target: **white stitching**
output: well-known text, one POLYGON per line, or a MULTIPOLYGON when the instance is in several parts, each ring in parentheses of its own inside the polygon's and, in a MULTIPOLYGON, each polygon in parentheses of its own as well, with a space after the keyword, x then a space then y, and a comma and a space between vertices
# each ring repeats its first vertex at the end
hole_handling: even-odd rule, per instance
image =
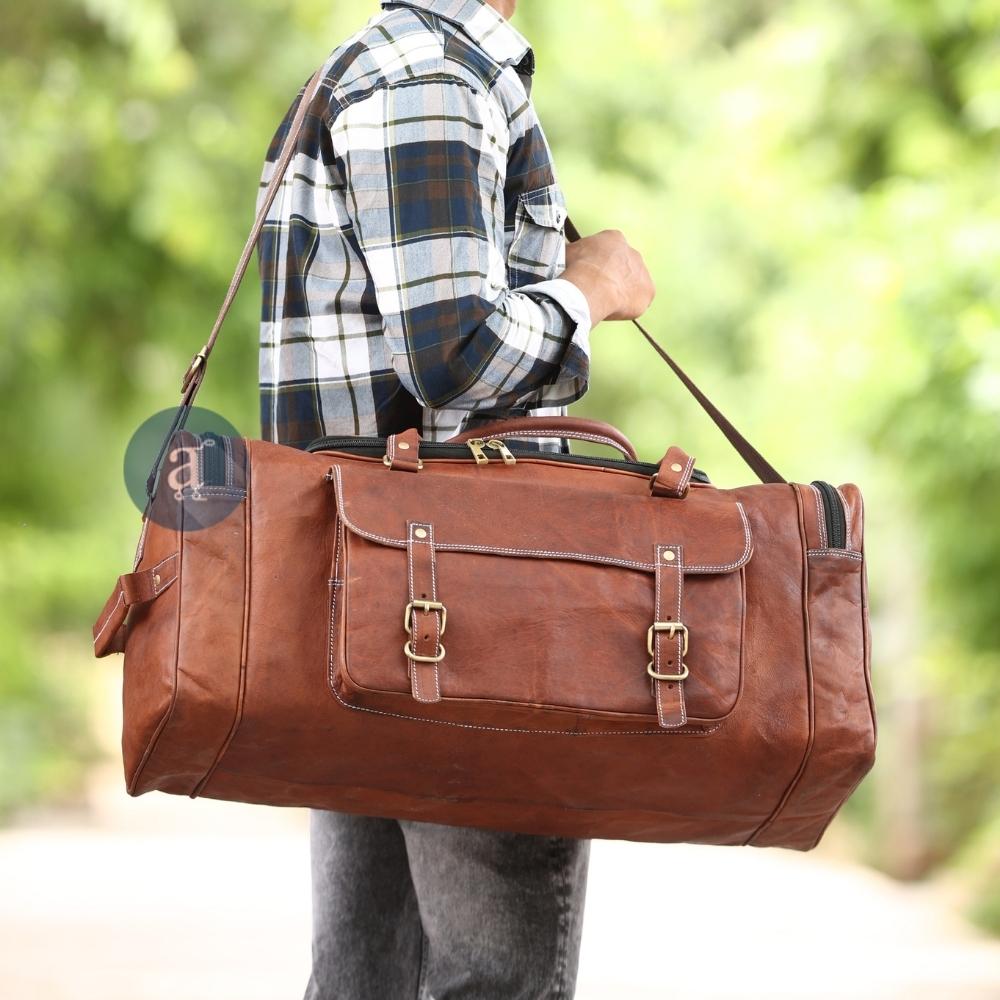
MULTIPOLYGON (((433 527, 430 523, 412 522, 408 525, 408 536, 407 541, 410 601, 416 598, 415 593, 413 571, 413 545, 425 544, 429 546, 428 556, 430 560, 431 574, 431 600, 437 600, 436 576, 433 541, 433 527), (419 527, 428 530, 428 539, 425 543, 415 538, 414 532, 419 527)), ((419 676, 423 665, 410 659, 410 670, 413 681, 413 694, 416 699, 425 703, 441 700, 439 677, 439 663, 433 663, 435 698, 424 698, 420 692, 419 676)), ((440 650, 440 627, 441 613, 434 610, 433 614, 435 623, 435 654, 440 650)), ((414 635, 416 627, 416 609, 412 609, 411 625, 414 635)))
POLYGON ((682 473, 678 488, 678 492, 682 493, 686 491, 694 465, 694 456, 690 456, 687 465, 682 473))
MULTIPOLYGON (((677 556, 677 599, 676 620, 682 622, 682 596, 684 579, 683 564, 683 548, 678 544, 676 548, 677 556)), ((685 697, 685 688, 682 680, 677 680, 677 685, 679 706, 681 717, 680 725, 684 725, 687 721, 685 697)), ((680 672, 683 665, 683 633, 677 632, 677 671, 680 672)))
MULTIPOLYGON (((119 597, 109 613, 107 618, 95 637, 92 644, 96 644, 105 630, 118 607, 125 599, 124 588, 119 592, 119 597)), ((153 566, 141 572, 147 572, 154 575, 155 570, 170 560, 177 558, 178 553, 173 553, 153 566)), ((176 573, 170 579, 157 588, 154 582, 153 593, 157 596, 165 590, 177 577, 176 573)))
MULTIPOLYGON (((426 527, 428 531, 428 555, 430 560, 431 576, 431 599, 437 601, 436 566, 434 543, 433 525, 427 523, 426 527)), ((442 612, 434 611, 433 613, 435 624, 435 656, 440 652, 440 628, 442 612)), ((436 700, 440 700, 439 662, 433 664, 436 700)))
MULTIPOLYGON (((414 599, 413 556, 413 525, 408 526, 407 545, 408 588, 410 600, 414 599)), ((418 663, 410 658, 408 662, 408 672, 411 679, 413 696, 418 700, 423 700, 420 690, 420 680, 418 663)), ((415 616, 415 609, 411 609, 410 631, 411 643, 416 623, 415 616)))
POLYGON ((353 710, 412 721, 444 725, 460 728, 477 730, 544 735, 589 736, 698 736, 712 733, 721 727, 722 721, 711 727, 686 732, 675 729, 668 730, 658 729, 628 731, 584 732, 569 730, 544 730, 491 726, 457 722, 452 720, 433 719, 396 713, 348 703, 343 700, 335 688, 331 687, 331 692, 335 698, 343 707, 353 710))
POLYGON ((149 523, 149 518, 143 515, 142 526, 136 552, 133 563, 133 572, 137 570, 138 566, 143 558, 145 542, 149 523))
MULTIPOLYGON (((678 579, 676 621, 681 622, 682 602, 683 570, 682 547, 678 545, 664 545, 656 545, 657 564, 659 568, 662 563, 662 555, 665 550, 673 550, 676 554, 678 579)), ((661 699, 662 684, 667 682, 654 679, 659 723, 663 725, 666 720, 661 699)), ((682 681, 677 681, 679 706, 681 718, 679 725, 685 725, 687 718, 682 681)), ((656 576, 655 606, 654 613, 658 621, 661 608, 661 591, 660 584, 662 569, 658 569, 656 576)), ((660 674, 660 646, 659 635, 654 632, 654 671, 660 674)), ((683 634, 679 631, 676 636, 677 648, 677 672, 681 671, 682 662, 683 634)))
MULTIPOLYGON (((685 495, 694 464, 694 456, 688 456, 686 464, 680 473, 676 484, 671 487, 668 481, 660 478, 660 472, 664 469, 667 456, 665 456, 659 467, 654 479, 658 483, 662 485, 669 493, 677 498, 681 498, 685 495)), ((668 457, 671 452, 680 451, 684 454, 681 449, 673 447, 667 453, 668 457)))
POLYGON ((177 572, 174 575, 164 582, 163 581, 158 588, 154 579, 153 592, 155 596, 158 596, 177 579, 177 572))
POLYGON ((530 438, 561 437, 576 440, 585 440, 605 444, 621 452, 633 460, 637 460, 634 451, 628 451, 623 443, 608 436, 579 431, 564 431, 549 433, 541 431, 532 431, 520 430, 506 432, 496 435, 499 439, 520 437, 530 438))
POLYGON ((156 574, 155 571, 172 559, 177 560, 179 553, 174 553, 173 555, 166 558, 146 572, 152 573, 153 592, 155 597, 161 593, 176 579, 178 574, 175 572, 171 578, 157 586, 155 579, 156 574))
POLYGON ((845 557, 854 559, 858 561, 863 561, 863 553, 853 550, 830 548, 817 548, 807 549, 807 555, 811 556, 816 555, 831 555, 845 557))
POLYGON ((330 659, 329 673, 328 678, 331 688, 334 682, 333 671, 333 624, 335 619, 337 595, 338 588, 343 584, 339 577, 342 527, 337 524, 335 533, 334 578, 331 582, 331 625, 330 646, 328 654, 330 659))
POLYGON ((605 444, 612 447, 616 450, 625 453, 630 459, 634 456, 627 450, 622 443, 613 438, 604 435, 575 431, 563 431, 556 433, 546 433, 542 431, 525 432, 521 431, 504 433, 502 437, 526 437, 531 438, 560 437, 572 440, 582 440, 605 444))
POLYGON ((118 607, 124 600, 124 592, 120 592, 118 599, 106 618, 104 623, 94 638, 93 645, 96 645, 98 641, 110 622, 118 608, 118 607))
POLYGON ((245 489, 236 487, 216 486, 204 486, 192 491, 191 497, 209 496, 226 498, 241 499, 245 499, 246 495, 245 489))
MULTIPOLYGON (((154 573, 166 562, 170 562, 171 559, 176 559, 180 552, 171 552, 169 556, 165 556, 154 566, 147 566, 146 569, 139 570, 140 573, 154 573)), ((130 576, 134 576, 136 574, 129 574, 130 576)))
MULTIPOLYGON (((658 561, 655 576, 654 621, 658 618, 661 604, 661 573, 658 561)), ((663 721, 663 713, 661 701, 661 691, 660 682, 654 678, 653 680, 657 706, 658 723, 662 725, 663 721)), ((654 671, 660 673, 660 659, 659 655, 660 645, 658 636, 654 631, 653 635, 654 661, 654 671)), ((662 560, 662 546, 658 544, 655 548, 655 553, 658 560, 662 560)))
POLYGON ((170 560, 178 557, 179 553, 175 552, 161 560, 153 566, 142 572, 153 572, 164 564, 170 560))
MULTIPOLYGON (((523 556, 546 557, 607 564, 655 572, 655 564, 598 554, 562 552, 490 546, 467 543, 436 543, 437 551, 469 551, 523 556)), ((720 573, 737 569, 748 561, 752 553, 752 538, 748 519, 742 502, 737 501, 736 506, 739 511, 743 526, 745 545, 744 551, 736 561, 726 564, 708 564, 683 567, 686 573, 720 573)), ((405 548, 406 540, 395 539, 362 529, 349 519, 344 505, 342 480, 340 466, 332 466, 337 483, 337 503, 339 516, 352 532, 367 539, 399 548, 405 548)))

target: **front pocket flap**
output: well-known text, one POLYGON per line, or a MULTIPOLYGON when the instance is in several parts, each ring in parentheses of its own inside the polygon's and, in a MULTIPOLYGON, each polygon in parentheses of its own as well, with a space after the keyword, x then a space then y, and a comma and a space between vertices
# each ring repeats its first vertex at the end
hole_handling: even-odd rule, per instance
POLYGON ((656 544, 682 545, 685 573, 720 573, 734 571, 751 559, 752 535, 743 506, 724 491, 694 485, 683 500, 652 497, 645 477, 570 466, 558 468, 530 461, 479 467, 427 460, 419 473, 402 473, 371 462, 345 462, 332 467, 339 514, 348 530, 375 543, 405 549, 409 520, 433 524, 437 550, 532 558, 574 560, 653 572, 656 544))
POLYGON ((567 209, 563 202, 557 185, 550 185, 531 191, 523 192, 520 196, 520 200, 526 212, 536 224, 560 230, 567 215, 567 209))

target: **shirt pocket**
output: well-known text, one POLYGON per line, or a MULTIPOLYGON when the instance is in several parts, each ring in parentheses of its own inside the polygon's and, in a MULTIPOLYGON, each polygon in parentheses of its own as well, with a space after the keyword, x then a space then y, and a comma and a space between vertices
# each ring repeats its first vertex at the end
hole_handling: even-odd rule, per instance
POLYGON ((558 185, 554 183, 532 190, 520 192, 516 206, 513 236, 508 250, 507 269, 508 287, 515 289, 522 286, 555 277, 566 268, 565 223, 567 212, 564 196, 558 185))

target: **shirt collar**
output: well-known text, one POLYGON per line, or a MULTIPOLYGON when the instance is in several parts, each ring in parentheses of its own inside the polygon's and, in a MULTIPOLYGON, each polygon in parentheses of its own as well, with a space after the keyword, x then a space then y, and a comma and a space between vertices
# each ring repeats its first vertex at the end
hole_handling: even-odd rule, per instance
POLYGON ((529 76, 534 72, 534 54, 528 41, 497 11, 482 0, 382 0, 382 6, 408 6, 428 11, 459 26, 464 33, 500 65, 515 65, 520 73, 529 76))

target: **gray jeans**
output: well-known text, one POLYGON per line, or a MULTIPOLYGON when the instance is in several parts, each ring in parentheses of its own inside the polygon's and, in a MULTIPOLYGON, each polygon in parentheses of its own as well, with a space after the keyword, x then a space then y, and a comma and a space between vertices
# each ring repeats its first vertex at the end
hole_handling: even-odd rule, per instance
POLYGON ((582 927, 590 841, 502 833, 424 823, 373 818, 313 810, 311 817, 313 904, 313 968, 305 1000, 568 1000, 574 995, 582 927))

